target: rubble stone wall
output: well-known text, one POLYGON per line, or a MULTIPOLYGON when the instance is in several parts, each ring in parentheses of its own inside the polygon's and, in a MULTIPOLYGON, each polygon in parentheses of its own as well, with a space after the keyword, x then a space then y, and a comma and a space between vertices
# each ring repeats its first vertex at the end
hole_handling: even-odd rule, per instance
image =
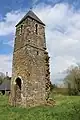
POLYGON ((46 98, 49 88, 50 81, 49 64, 49 59, 48 54, 46 51, 45 34, 45 27, 41 24, 34 20, 30 18, 27 18, 27 19, 17 26, 16 31, 15 40, 14 49, 13 58, 12 75, 11 92, 11 104, 13 104, 18 105, 17 100, 18 99, 16 95, 15 96, 16 92, 14 89, 16 87, 14 87, 16 83, 15 82, 16 79, 20 76, 22 81, 24 81, 21 84, 21 105, 26 107, 27 106, 34 106, 38 105, 43 104, 46 102, 46 98), (36 30, 36 23, 37 25, 37 33, 36 30))

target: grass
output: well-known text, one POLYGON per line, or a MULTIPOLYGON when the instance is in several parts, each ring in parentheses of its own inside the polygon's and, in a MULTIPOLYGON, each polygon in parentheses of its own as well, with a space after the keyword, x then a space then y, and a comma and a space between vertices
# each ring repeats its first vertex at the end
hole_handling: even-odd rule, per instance
POLYGON ((0 120, 80 120, 80 98, 79 96, 75 97, 77 96, 66 96, 60 95, 56 95, 52 97, 56 100, 56 106, 52 107, 48 106, 42 106, 31 108, 24 108, 12 107, 9 105, 8 104, 8 98, 5 96, 0 96, 0 120))

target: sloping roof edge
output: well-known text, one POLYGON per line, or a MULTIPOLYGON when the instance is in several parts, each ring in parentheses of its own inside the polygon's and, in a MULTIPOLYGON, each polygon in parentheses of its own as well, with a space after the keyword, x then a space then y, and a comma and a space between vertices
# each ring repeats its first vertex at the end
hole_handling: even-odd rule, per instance
POLYGON ((35 13, 30 10, 19 22, 16 26, 16 27, 20 24, 27 18, 29 17, 35 20, 41 24, 45 26, 45 25, 35 14, 35 13))

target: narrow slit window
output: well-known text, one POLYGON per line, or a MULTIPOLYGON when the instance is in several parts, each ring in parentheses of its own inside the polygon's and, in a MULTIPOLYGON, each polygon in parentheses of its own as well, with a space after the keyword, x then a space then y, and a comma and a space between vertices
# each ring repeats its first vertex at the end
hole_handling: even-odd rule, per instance
POLYGON ((38 32, 38 25, 36 23, 36 35, 38 32))
POLYGON ((39 54, 38 50, 37 52, 37 56, 39 54))
POLYGON ((21 33, 22 35, 22 31, 23 25, 21 25, 21 33))

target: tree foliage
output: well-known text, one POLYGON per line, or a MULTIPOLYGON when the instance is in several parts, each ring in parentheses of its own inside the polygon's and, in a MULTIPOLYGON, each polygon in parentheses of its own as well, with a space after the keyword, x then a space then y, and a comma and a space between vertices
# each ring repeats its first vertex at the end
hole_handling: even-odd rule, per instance
POLYGON ((70 67, 67 71, 68 74, 65 79, 64 79, 68 86, 69 92, 69 94, 79 94, 80 92, 80 66, 75 67, 71 66, 73 67, 70 67))
POLYGON ((51 91, 55 88, 57 88, 57 85, 55 84, 50 83, 50 91, 51 91))

